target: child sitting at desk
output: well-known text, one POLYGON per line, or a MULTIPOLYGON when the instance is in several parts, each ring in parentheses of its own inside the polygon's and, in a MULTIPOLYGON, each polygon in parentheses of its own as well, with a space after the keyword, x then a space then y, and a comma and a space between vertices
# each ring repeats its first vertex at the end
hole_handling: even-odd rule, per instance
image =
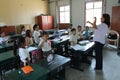
POLYGON ((26 34, 25 27, 26 26, 22 26, 21 29, 21 34, 24 36, 26 34))
POLYGON ((77 34, 78 40, 82 40, 83 36, 82 31, 82 27, 79 25, 78 24, 77 30, 77 34))
POLYGON ((59 28, 57 27, 55 27, 55 31, 53 35, 54 35, 54 38, 61 38, 59 37, 63 34, 59 31, 59 28))
POLYGON ((72 34, 70 36, 70 40, 69 40, 72 46, 77 44, 77 40, 76 29, 74 28, 71 30, 72 34))
POLYGON ((26 48, 25 39, 24 37, 19 37, 18 43, 19 47, 19 53, 20 59, 22 63, 22 65, 27 66, 25 65, 30 64, 30 57, 29 53, 26 48))
POLYGON ((49 34, 48 33, 44 31, 42 35, 42 37, 38 46, 42 49, 43 53, 43 57, 46 59, 49 54, 52 54, 51 42, 49 41, 48 40, 49 34))
POLYGON ((68 35, 71 35, 71 30, 73 26, 71 23, 68 29, 68 35))
POLYGON ((34 40, 36 44, 39 44, 40 40, 40 36, 41 36, 40 32, 39 27, 36 23, 33 27, 34 31, 33 34, 34 40))
POLYGON ((9 36, 5 36, 5 33, 4 32, 0 32, 0 44, 4 44, 8 42, 10 39, 10 37, 9 36))
POLYGON ((31 30, 26 30, 26 34, 25 39, 26 46, 29 46, 33 44, 33 41, 32 34, 31 30))
POLYGON ((88 26, 86 26, 86 28, 83 32, 83 38, 86 40, 90 39, 90 31, 88 26))

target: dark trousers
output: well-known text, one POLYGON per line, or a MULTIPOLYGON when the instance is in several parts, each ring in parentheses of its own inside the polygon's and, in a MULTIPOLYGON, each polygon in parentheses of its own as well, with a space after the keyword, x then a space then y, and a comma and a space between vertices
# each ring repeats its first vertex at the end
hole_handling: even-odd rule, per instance
POLYGON ((98 69, 102 69, 103 67, 103 50, 104 44, 98 43, 100 42, 95 42, 95 54, 96 64, 95 68, 98 69))

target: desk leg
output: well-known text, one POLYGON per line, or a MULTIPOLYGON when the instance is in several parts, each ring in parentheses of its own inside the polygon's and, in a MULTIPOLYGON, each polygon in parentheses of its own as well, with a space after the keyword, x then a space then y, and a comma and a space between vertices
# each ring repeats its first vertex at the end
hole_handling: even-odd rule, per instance
POLYGON ((65 69, 64 69, 59 72, 59 76, 58 80, 65 80, 65 69))

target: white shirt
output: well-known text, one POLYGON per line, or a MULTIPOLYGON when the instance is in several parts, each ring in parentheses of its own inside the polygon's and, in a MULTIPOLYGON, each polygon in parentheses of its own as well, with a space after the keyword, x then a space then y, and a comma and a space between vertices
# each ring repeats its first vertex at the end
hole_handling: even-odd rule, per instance
MULTIPOLYGON (((71 34, 70 37, 69 41, 71 41, 75 43, 76 45, 77 43, 77 35, 75 35, 71 34)), ((72 42, 71 45, 74 45, 72 42)))
POLYGON ((26 31, 22 31, 21 34, 24 35, 26 34, 26 31))
POLYGON ((40 42, 40 37, 39 39, 40 33, 39 31, 34 31, 33 34, 34 39, 35 43, 39 44, 38 43, 40 42))
POLYGON ((0 37, 0 44, 2 44, 4 42, 8 41, 9 37, 10 36, 6 36, 4 37, 0 37))
POLYGON ((19 53, 20 59, 24 64, 25 67, 27 61, 26 60, 27 57, 30 61, 30 56, 28 51, 26 50, 28 49, 20 48, 19 49, 19 53))
POLYGON ((68 35, 71 35, 71 30, 72 29, 68 28, 68 35))
POLYGON ((109 29, 107 25, 105 23, 101 23, 103 24, 98 25, 96 30, 95 31, 93 41, 95 41, 99 42, 103 44, 105 44, 105 38, 107 33, 109 29))
MULTIPOLYGON (((44 52, 52 50, 51 49, 51 42, 47 40, 47 42, 44 42, 42 48, 43 53, 44 52)), ((39 44, 39 47, 42 43, 43 41, 42 37, 39 44)))
POLYGON ((77 37, 78 39, 82 38, 82 31, 78 31, 78 29, 76 33, 77 33, 77 37))

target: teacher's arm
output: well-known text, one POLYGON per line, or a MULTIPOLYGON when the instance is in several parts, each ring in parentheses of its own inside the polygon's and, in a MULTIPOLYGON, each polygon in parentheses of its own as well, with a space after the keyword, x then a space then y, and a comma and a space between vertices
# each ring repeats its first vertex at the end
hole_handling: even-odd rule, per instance
POLYGON ((94 22, 93 23, 89 21, 86 22, 90 24, 94 27, 93 28, 97 29, 96 21, 97 19, 98 18, 94 17, 94 22))

